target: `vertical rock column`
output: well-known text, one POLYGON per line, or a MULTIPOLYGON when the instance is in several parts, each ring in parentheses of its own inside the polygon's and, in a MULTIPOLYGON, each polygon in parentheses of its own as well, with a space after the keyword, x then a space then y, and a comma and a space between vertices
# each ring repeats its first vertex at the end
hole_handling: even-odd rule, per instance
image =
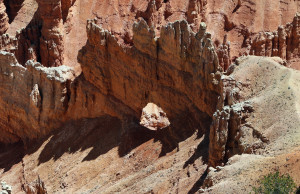
POLYGON ((279 57, 283 58, 281 59, 286 59, 286 47, 287 47, 286 43, 286 39, 287 35, 285 30, 283 26, 279 26, 278 29, 279 45, 279 57))
POLYGON ((9 26, 8 20, 9 22, 8 16, 6 12, 6 8, 4 3, 3 0, 0 0, 0 35, 4 34, 7 30, 9 26))
POLYGON ((39 11, 42 21, 43 21, 40 42, 40 51, 41 61, 44 66, 51 67, 58 66, 62 65, 63 61, 63 49, 64 51, 63 44, 63 30, 62 9, 61 0, 37 0, 39 7, 39 11))

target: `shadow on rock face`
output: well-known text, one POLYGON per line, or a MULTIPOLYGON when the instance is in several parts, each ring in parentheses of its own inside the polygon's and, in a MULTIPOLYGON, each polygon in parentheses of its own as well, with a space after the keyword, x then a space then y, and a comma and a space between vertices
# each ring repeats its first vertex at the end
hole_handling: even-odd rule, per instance
MULTIPOLYGON (((178 115, 176 114, 174 118, 170 118, 171 125, 163 129, 158 129, 157 131, 153 131, 139 125, 139 120, 134 120, 125 122, 129 125, 125 127, 125 131, 124 135, 121 140, 119 148, 119 154, 121 157, 125 155, 135 148, 149 140, 154 138, 154 142, 159 141, 162 145, 161 151, 159 155, 161 157, 174 150, 175 149, 179 150, 179 143, 185 140, 194 134, 197 129, 198 131, 198 138, 202 137, 205 132, 209 127, 211 120, 209 116, 203 113, 198 113, 199 119, 194 118, 192 113, 187 110, 178 115)), ((206 147, 208 150, 208 142, 206 147)))
POLYGON ((193 186, 188 193, 189 194, 193 194, 197 192, 198 190, 199 192, 199 190, 204 183, 205 180, 208 174, 208 171, 206 170, 199 179, 193 186))
POLYGON ((24 146, 22 142, 18 142, 20 143, 17 143, 9 145, 0 144, 0 169, 4 169, 4 172, 6 172, 10 170, 13 165, 18 163, 21 162, 24 155, 24 146))
MULTIPOLYGON (((208 149, 209 141, 209 137, 208 133, 206 134, 205 134, 204 138, 200 144, 199 144, 194 153, 185 163, 183 167, 184 168, 188 167, 188 165, 193 164, 200 156, 204 164, 207 164, 208 162, 208 158, 209 154, 208 149)), ((190 194, 195 193, 199 190, 204 183, 205 180, 208 174, 208 173, 207 169, 202 175, 195 183, 188 193, 190 194)))
MULTIPOLYGON (((49 140, 43 149, 39 157, 39 164, 44 163, 53 158, 55 160, 59 159, 64 153, 73 153, 91 148, 92 148, 88 155, 82 161, 88 161, 93 160, 112 149, 118 146, 118 153, 121 158, 137 147, 154 138, 154 142, 159 141, 162 145, 160 157, 165 155, 175 149, 179 150, 179 143, 194 134, 196 129, 198 129, 198 136, 200 137, 204 134, 205 124, 201 124, 195 125, 195 118, 192 118, 188 111, 171 120, 178 121, 170 125, 169 127, 155 131, 150 130, 140 125, 138 119, 130 116, 127 117, 121 121, 119 118, 108 116, 108 115, 96 118, 82 119, 68 122, 62 127, 58 129, 55 133, 51 135, 49 140)), ((28 152, 34 152, 35 150, 40 148, 41 144, 36 144, 35 148, 28 152)), ((197 155, 189 159, 192 161, 197 155)), ((211 120, 203 115, 206 119, 211 120)))

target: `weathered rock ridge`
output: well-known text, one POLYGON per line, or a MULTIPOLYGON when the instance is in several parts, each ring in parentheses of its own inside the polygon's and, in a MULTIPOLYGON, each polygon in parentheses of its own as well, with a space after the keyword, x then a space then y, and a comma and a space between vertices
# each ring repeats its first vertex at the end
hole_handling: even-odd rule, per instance
MULTIPOLYGON (((76 78, 72 69, 64 66, 48 68, 41 65, 37 62, 29 61, 23 66, 19 65, 13 54, 2 52, 2 83, 7 83, 2 86, 3 105, 1 111, 5 116, 2 122, 2 129, 9 137, 3 136, 1 140, 6 143, 37 138, 49 133, 51 129, 63 122, 72 119, 101 116, 107 114, 121 119, 127 115, 139 119, 142 108, 149 102, 153 102, 164 108, 172 124, 180 123, 180 117, 186 112, 193 118, 192 125, 203 130, 208 127, 218 99, 220 88, 219 83, 221 75, 218 71, 218 59, 211 41, 210 34, 203 31, 197 35, 191 31, 186 21, 176 22, 163 27, 159 38, 155 38, 155 32, 149 28, 143 19, 134 25, 133 47, 129 48, 120 46, 114 36, 91 21, 87 25, 88 40, 87 44, 80 52, 78 58, 83 70, 82 75, 76 78), (23 95, 13 95, 18 93, 23 95), (192 95, 191 90, 195 91, 192 95)), ((192 126, 189 130, 196 130, 192 126)))
POLYGON ((69 91, 70 83, 74 78, 74 72, 71 68, 64 66, 53 68, 47 68, 38 63, 29 60, 24 67, 18 63, 14 55, 13 54, 1 51, 0 53, 1 73, 1 111, 1 130, 2 134, 0 138, 1 142, 8 143, 17 142, 17 141, 37 138, 49 133, 49 129, 53 128, 58 124, 57 122, 63 121, 69 98, 69 91))
POLYGON ((123 48, 119 46, 116 39, 108 31, 104 30, 91 21, 87 24, 88 38, 87 45, 80 51, 78 59, 82 66, 83 73, 86 79, 102 91, 107 95, 112 95, 137 112, 138 114, 147 102, 153 102, 162 107, 167 113, 172 112, 171 115, 175 115, 179 112, 188 108, 186 107, 195 108, 195 112, 201 112, 209 116, 213 113, 213 108, 209 107, 208 104, 203 102, 217 99, 218 93, 218 74, 213 74, 218 71, 218 63, 216 54, 210 38, 210 34, 206 33, 198 39, 195 35, 189 28, 187 22, 183 21, 170 24, 162 28, 159 38, 155 38, 155 32, 148 26, 144 20, 142 20, 134 25, 133 48, 123 48), (189 91, 190 89, 199 90, 192 95, 189 91), (173 95, 172 90, 175 90, 182 95, 173 95), (173 106, 179 102, 183 107, 181 108, 173 106), (135 74, 131 75, 131 69, 134 69, 135 74), (88 64, 94 64, 92 67, 88 64), (177 99, 180 96, 181 100, 177 99))
POLYGON ((220 97, 219 102, 219 107, 213 116, 212 124, 210 128, 209 143, 209 165, 214 167, 219 166, 223 166, 228 160, 231 156, 238 154, 249 153, 247 154, 255 153, 259 149, 264 147, 267 142, 268 144, 268 139, 264 136, 249 123, 248 124, 247 120, 254 111, 254 107, 252 106, 250 101, 245 100, 241 99, 241 89, 245 86, 241 82, 237 82, 232 76, 223 75, 221 79, 223 86, 223 91, 220 97))
POLYGON ((300 137, 299 124, 299 86, 300 72, 286 67, 282 65, 283 60, 278 57, 268 57, 246 56, 238 59, 238 64, 229 76, 222 76, 224 88, 223 97, 225 103, 222 109, 217 110, 214 116, 210 133, 209 163, 213 166, 209 168, 207 177, 203 185, 203 191, 209 193, 224 193, 224 189, 227 193, 251 192, 251 185, 263 175, 279 170, 282 173, 289 173, 295 180, 299 181, 297 173, 293 173, 295 168, 293 166, 289 171, 290 162, 290 158, 295 157, 292 165, 298 165, 296 161, 299 160, 299 155, 294 151, 299 150, 299 141, 300 137), (228 90, 231 83, 234 89, 228 90))

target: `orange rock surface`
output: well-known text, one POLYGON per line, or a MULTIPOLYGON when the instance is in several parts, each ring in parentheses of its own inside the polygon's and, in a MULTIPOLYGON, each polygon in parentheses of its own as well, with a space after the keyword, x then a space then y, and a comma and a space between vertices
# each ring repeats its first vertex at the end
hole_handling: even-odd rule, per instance
MULTIPOLYGON (((299 2, 287 0, 234 0, 230 1, 210 0, 20 0, 14 1, 0 0, 0 167, 0 179, 13 187, 13 193, 63 192, 68 193, 193 193, 197 192, 216 193, 249 193, 259 177, 255 172, 259 169, 261 176, 275 169, 286 172, 297 166, 299 143, 299 94, 298 90, 299 72, 293 69, 299 69, 299 2), (143 109, 150 101, 162 109, 159 113, 163 118, 139 123, 143 109), (155 125, 159 130, 148 130, 155 125)), ((300 178, 293 174, 296 183, 300 185, 300 178)))

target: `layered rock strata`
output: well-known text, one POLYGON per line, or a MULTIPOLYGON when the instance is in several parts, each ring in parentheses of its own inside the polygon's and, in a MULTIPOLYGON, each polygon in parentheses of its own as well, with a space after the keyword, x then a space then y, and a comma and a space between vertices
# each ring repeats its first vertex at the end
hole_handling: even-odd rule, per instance
MULTIPOLYGON (((221 1, 217 0, 209 1, 204 0, 194 1, 164 1, 160 0, 150 1, 135 1, 131 2, 107 1, 109 0, 101 1, 93 0, 90 7, 84 1, 66 0, 54 0, 48 1, 38 0, 39 10, 34 14, 41 17, 38 22, 43 23, 42 31, 38 33, 40 37, 39 44, 32 50, 37 50, 38 54, 35 54, 41 63, 46 66, 57 66, 62 65, 64 61, 73 65, 77 64, 74 60, 77 52, 84 44, 86 40, 86 35, 83 31, 85 19, 96 17, 97 21, 96 24, 110 31, 118 40, 119 44, 131 45, 133 36, 132 25, 141 18, 145 20, 148 25, 152 27, 158 37, 162 27, 169 22, 173 22, 184 19, 188 21, 193 31, 198 31, 200 23, 204 20, 209 26, 209 31, 213 32, 213 41, 217 48, 220 64, 225 70, 238 56, 251 54, 264 55, 259 47, 264 46, 269 47, 270 42, 274 42, 274 50, 270 56, 282 56, 276 53, 276 48, 280 49, 284 43, 279 44, 275 39, 269 37, 268 43, 258 43, 261 41, 256 40, 257 33, 272 32, 280 25, 284 25, 290 21, 299 8, 299 3, 286 0, 279 2, 266 1, 262 2, 254 0, 248 1, 221 1), (73 37, 77 39, 76 43, 68 43, 73 37), (274 9, 268 10, 261 7, 271 7, 274 9), (78 26, 79 32, 74 31, 75 26, 78 26), (223 42, 225 36, 227 41, 223 42)), ((22 4, 22 0, 5 2, 10 20, 22 4)), ((284 56, 288 59, 294 57, 297 51, 293 51, 291 56, 284 56)), ((23 48, 18 53, 24 53, 28 48, 23 48)), ((294 50, 295 45, 287 48, 289 50, 294 50)), ((263 52, 269 57, 270 51, 263 52)), ((291 43, 293 38, 288 38, 291 43)), ((18 61, 22 64, 26 63, 24 62, 18 61)), ((22 58, 17 56, 18 60, 22 58)), ((290 55, 288 51, 286 55, 290 55)))
POLYGON ((92 21, 89 21, 87 25, 88 41, 86 45, 79 53, 78 59, 82 66, 83 74, 86 80, 92 84, 107 96, 112 96, 133 110, 136 118, 140 117, 142 108, 149 102, 152 102, 163 108, 172 124, 180 121, 179 117, 184 113, 192 114, 196 125, 203 129, 207 124, 211 117, 220 91, 219 84, 220 76, 217 56, 211 41, 211 35, 204 30, 202 35, 197 35, 191 31, 186 21, 171 23, 161 29, 160 35, 157 39, 153 28, 149 28, 146 21, 142 20, 133 26, 133 46, 130 48, 119 46, 116 38, 107 31, 101 28, 92 21))

